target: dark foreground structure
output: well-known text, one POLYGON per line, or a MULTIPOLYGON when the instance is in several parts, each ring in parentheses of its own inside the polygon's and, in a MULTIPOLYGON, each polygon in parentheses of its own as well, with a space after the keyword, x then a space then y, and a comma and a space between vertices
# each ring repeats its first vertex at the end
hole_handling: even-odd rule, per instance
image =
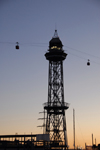
POLYGON ((31 134, 29 135, 4 135, 0 136, 0 149, 3 150, 11 150, 9 149, 14 150, 22 150, 31 149, 35 150, 35 149, 37 150, 48 149, 48 147, 49 141, 43 140, 38 140, 38 136, 40 135, 35 135, 31 134))
POLYGON ((64 148, 63 147, 63 143, 59 145, 59 141, 58 144, 56 141, 56 143, 52 141, 50 141, 49 136, 49 134, 39 134, 35 135, 32 134, 28 135, 1 135, 0 138, 0 150, 42 150, 57 149, 55 150, 60 149, 64 148))
POLYGON ((49 62, 48 82, 48 99, 47 103, 44 104, 44 112, 45 110, 47 114, 46 119, 46 126, 45 133, 50 134, 50 140, 57 144, 62 145, 63 142, 63 147, 64 149, 68 148, 67 134, 66 123, 65 110, 67 110, 69 108, 68 103, 67 104, 64 100, 64 88, 63 71, 63 62, 66 58, 67 54, 64 52, 62 43, 58 36, 57 31, 56 29, 53 37, 50 41, 49 44, 49 48, 45 55, 46 58, 49 62))
MULTIPOLYGON (((63 145, 59 145, 62 143, 56 143, 52 141, 50 141, 49 136, 48 134, 38 134, 36 135, 30 134, 26 135, 0 135, 0 150, 51 150, 49 149, 56 150, 60 149, 62 150, 64 149, 63 145)), ((100 144, 97 145, 99 146, 93 145, 94 146, 89 146, 85 145, 85 150, 100 150, 100 144)), ((78 150, 82 150, 83 149, 75 148, 78 150)), ((72 150, 71 148, 70 150, 72 150)))

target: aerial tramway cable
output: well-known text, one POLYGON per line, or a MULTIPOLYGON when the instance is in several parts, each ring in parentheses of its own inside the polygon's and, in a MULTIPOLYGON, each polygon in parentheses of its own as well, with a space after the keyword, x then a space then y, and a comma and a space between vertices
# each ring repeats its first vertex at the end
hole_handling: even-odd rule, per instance
MULTIPOLYGON (((77 52, 82 54, 87 55, 90 57, 91 55, 91 57, 95 57, 95 58, 100 60, 100 57, 96 56, 93 55, 79 50, 68 46, 63 46, 68 48, 66 49, 68 50, 64 50, 68 52, 67 53, 80 58, 83 59, 87 60, 87 66, 90 66, 90 61, 90 59, 87 59, 77 55, 70 52, 69 51, 68 49, 75 51, 77 51, 77 52)), ((39 43, 33 42, 35 43, 20 43, 20 45, 26 45, 30 46, 43 47, 47 46, 48 43, 39 43)), ((20 48, 19 43, 20 42, 16 42, 15 49, 18 50, 19 50, 19 46, 20 48)), ((0 42, 2 44, 8 44, 13 45, 11 44, 15 45, 14 44, 13 42, 0 42)), ((100 63, 93 61, 91 61, 92 62, 97 64, 100 65, 100 63)))

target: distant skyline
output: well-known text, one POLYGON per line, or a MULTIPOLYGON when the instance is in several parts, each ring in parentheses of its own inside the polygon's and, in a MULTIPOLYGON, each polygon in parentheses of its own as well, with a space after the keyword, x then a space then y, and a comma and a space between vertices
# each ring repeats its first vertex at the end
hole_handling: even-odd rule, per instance
POLYGON ((41 1, 37 0, 13 0, 1 0, 0 3, 0 78, 0 135, 9 134, 16 134, 14 133, 23 134, 36 134, 43 133, 43 129, 36 127, 42 124, 42 121, 37 120, 43 116, 39 112, 43 111, 43 103, 47 102, 48 88, 48 61, 46 60, 44 55, 48 49, 49 42, 54 34, 55 28, 57 29, 60 38, 63 44, 63 48, 68 55, 64 63, 64 92, 65 102, 68 102, 70 104, 69 108, 66 112, 67 130, 68 142, 69 148, 73 148, 73 107, 75 110, 76 142, 76 146, 84 147, 86 143, 90 145, 92 144, 92 132, 96 140, 97 144, 100 143, 100 136, 99 132, 100 124, 100 116, 99 118, 100 110, 100 41, 100 0, 62 0, 53 0, 49 1, 45 0, 41 1), (15 50, 16 42, 19 42, 19 50, 15 50), (90 61, 90 66, 87 66, 88 58, 90 61))

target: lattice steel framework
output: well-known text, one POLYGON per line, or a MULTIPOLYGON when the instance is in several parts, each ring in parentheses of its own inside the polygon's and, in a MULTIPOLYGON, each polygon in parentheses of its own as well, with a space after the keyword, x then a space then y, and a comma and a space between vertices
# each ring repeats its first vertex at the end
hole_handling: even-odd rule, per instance
POLYGON ((48 85, 48 102, 44 104, 44 108, 47 112, 46 125, 46 133, 49 133, 51 141, 58 142, 59 142, 59 145, 63 140, 63 144, 67 147, 67 134, 66 125, 65 110, 68 109, 68 103, 65 103, 64 100, 64 89, 63 72, 63 61, 66 57, 67 55, 62 48, 62 43, 59 38, 57 34, 57 33, 56 29, 55 32, 54 36, 49 43, 49 49, 47 53, 45 55, 46 59, 49 60, 49 68, 48 85))

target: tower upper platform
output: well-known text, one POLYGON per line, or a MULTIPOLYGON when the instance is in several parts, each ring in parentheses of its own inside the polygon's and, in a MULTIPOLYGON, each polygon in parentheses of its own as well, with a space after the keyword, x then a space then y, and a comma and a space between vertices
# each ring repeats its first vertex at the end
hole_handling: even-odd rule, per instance
POLYGON ((63 45, 61 41, 58 36, 57 30, 56 29, 53 37, 49 42, 49 50, 47 51, 50 51, 46 53, 45 56, 47 60, 52 61, 61 61, 65 59, 66 59, 67 54, 65 53, 63 49, 62 50, 63 45))

